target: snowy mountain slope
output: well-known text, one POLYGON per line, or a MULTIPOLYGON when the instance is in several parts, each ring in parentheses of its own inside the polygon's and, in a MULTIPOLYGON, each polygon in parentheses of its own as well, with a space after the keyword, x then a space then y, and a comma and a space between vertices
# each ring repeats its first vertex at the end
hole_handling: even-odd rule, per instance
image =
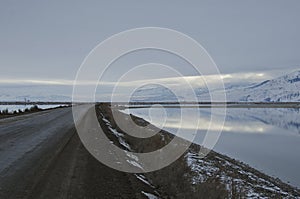
MULTIPOLYGON (((255 102, 300 102, 300 70, 271 80, 264 81, 260 83, 238 82, 225 82, 225 86, 227 101, 246 102, 244 101, 255 102)), ((222 97, 218 98, 218 94, 222 94, 222 89, 216 88, 210 92, 209 92, 207 87, 195 86, 194 90, 196 97, 194 96, 193 91, 182 87, 176 84, 170 85, 171 90, 157 84, 151 84, 140 88, 135 91, 131 98, 131 101, 140 101, 138 102, 152 101, 212 101, 210 96, 212 93, 217 97, 212 100, 219 99, 222 101, 222 97)), ((0 85, 0 101, 22 101, 25 99, 32 101, 71 101, 72 95, 72 86, 68 85, 0 85)), ((111 95, 110 92, 103 91, 103 89, 95 94, 103 100, 104 98, 104 94, 111 95)))
POLYGON ((300 101, 300 71, 295 71, 295 72, 270 80, 265 81, 256 85, 247 87, 240 89, 231 89, 227 90, 227 97, 228 101, 241 101, 264 102, 291 102, 296 101, 294 102, 300 101))
POLYGON ((135 91, 132 96, 131 99, 131 101, 139 102, 152 101, 163 101, 161 102, 168 101, 178 101, 182 98, 178 99, 177 99, 175 94, 170 90, 167 88, 157 85, 148 85, 143 87, 142 87, 135 91))
MULTIPOLYGON (((247 84, 231 83, 226 83, 225 86, 227 101, 246 102, 296 102, 300 101, 300 71, 295 71, 295 72, 270 80, 263 81, 263 82, 255 84, 251 83, 247 84)), ((181 100, 186 100, 191 98, 184 89, 180 90, 180 88, 174 88, 175 91, 178 91, 176 96, 168 89, 161 86, 152 86, 150 87, 144 87, 137 90, 132 97, 132 101, 174 101, 174 99, 181 100)), ((206 87, 198 87, 193 89, 197 96, 198 101, 211 101, 210 94, 206 87)), ((211 92, 217 96, 223 92, 221 89, 216 89, 211 92)))
MULTIPOLYGON (((174 86, 174 87, 170 86, 169 88, 164 87, 160 85, 148 85, 141 87, 134 92, 131 98, 131 101, 138 102, 164 102, 187 101, 195 101, 199 100, 204 101, 210 101, 210 93, 207 87, 196 87, 193 91, 174 86)), ((247 86, 252 86, 253 84, 228 83, 224 85, 226 90, 230 90, 239 89, 243 88, 247 86)), ((212 92, 216 93, 221 92, 221 89, 216 88, 212 92)))

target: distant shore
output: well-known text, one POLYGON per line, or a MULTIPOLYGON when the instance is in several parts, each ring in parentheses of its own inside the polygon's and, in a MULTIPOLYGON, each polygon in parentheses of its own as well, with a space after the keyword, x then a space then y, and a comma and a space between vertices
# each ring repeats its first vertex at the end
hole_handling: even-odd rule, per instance
POLYGON ((72 105, 72 102, 61 102, 57 101, 53 102, 47 101, 49 102, 45 101, 27 101, 29 102, 21 101, 0 101, 0 105, 59 105, 61 104, 72 105))

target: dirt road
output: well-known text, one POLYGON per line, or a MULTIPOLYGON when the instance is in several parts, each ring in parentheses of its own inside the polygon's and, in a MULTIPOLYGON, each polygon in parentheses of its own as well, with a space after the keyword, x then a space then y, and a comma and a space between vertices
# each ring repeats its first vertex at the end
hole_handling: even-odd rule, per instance
POLYGON ((71 108, 62 108, 48 111, 9 118, 0 120, 0 198, 147 198, 143 192, 152 193, 151 187, 139 180, 133 175, 128 174, 114 170, 103 165, 93 158, 86 150, 83 146, 74 128, 71 108))

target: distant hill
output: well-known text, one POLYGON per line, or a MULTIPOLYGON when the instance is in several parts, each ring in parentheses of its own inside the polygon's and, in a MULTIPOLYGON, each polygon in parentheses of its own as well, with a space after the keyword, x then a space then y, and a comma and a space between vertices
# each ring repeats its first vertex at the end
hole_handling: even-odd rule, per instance
MULTIPOLYGON (((227 101, 246 102, 300 102, 300 70, 274 79, 268 80, 258 83, 236 82, 226 82, 225 86, 227 101)), ((31 101, 46 101, 50 102, 57 101, 63 102, 72 100, 72 86, 68 85, 0 85, 0 101, 24 101, 25 98, 31 101)), ((142 87, 136 90, 131 97, 131 101, 143 102, 152 101, 190 101, 211 101, 210 94, 206 87, 194 87, 194 91, 196 95, 196 99, 191 91, 183 88, 181 86, 173 85, 172 90, 156 84, 150 84, 142 87)), ((103 90, 97 90, 96 94, 98 97, 97 99, 106 101, 110 100, 110 89, 106 89, 109 91, 103 90)), ((212 91, 216 96, 224 91, 217 88, 212 91)))
POLYGON ((22 101, 26 100, 35 101, 42 101, 53 102, 57 101, 62 102, 67 102, 71 101, 71 97, 72 87, 68 86, 46 85, 21 85, 23 86, 17 85, 1 85, 0 88, 0 101, 22 101))
MULTIPOLYGON (((266 80, 260 83, 256 84, 249 84, 229 83, 225 84, 226 95, 227 97, 227 101, 248 102, 300 102, 300 71, 295 71, 295 72, 270 80, 266 80)), ((177 96, 168 89, 161 86, 153 86, 143 87, 139 89, 133 94, 132 101, 179 101, 184 100, 189 98, 186 91, 179 88, 174 88, 179 94, 177 96)), ((199 88, 194 88, 195 93, 199 101, 210 101, 210 94, 207 88, 197 87, 199 88)), ((221 89, 216 89, 211 92, 217 95, 222 92, 221 89)))
POLYGON ((295 72, 276 78, 271 80, 267 80, 258 84, 238 89, 230 89, 226 91, 228 100, 231 101, 241 101, 264 102, 296 102, 300 101, 300 71, 295 71, 295 72))

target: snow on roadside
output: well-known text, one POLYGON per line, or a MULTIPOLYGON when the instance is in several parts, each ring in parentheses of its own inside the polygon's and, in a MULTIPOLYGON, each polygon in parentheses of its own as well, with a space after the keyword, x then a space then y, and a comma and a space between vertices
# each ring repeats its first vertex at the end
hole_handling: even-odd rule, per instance
POLYGON ((155 187, 148 181, 144 175, 140 174, 135 174, 136 178, 139 179, 139 180, 153 188, 155 187))
POLYGON ((160 199, 158 197, 150 193, 149 193, 142 191, 142 195, 143 194, 149 198, 147 199, 160 199))
POLYGON ((119 144, 123 146, 126 150, 123 151, 127 154, 126 155, 131 159, 125 161, 129 162, 128 163, 141 169, 143 169, 143 168, 138 162, 138 157, 133 155, 130 153, 127 152, 132 150, 131 149, 129 145, 125 140, 124 138, 124 134, 123 134, 119 132, 115 129, 114 129, 109 121, 105 118, 103 114, 101 114, 102 118, 102 122, 103 120, 105 124, 112 134, 116 136, 119 142, 119 144))
MULTIPOLYGON (((124 136, 124 134, 119 132, 114 128, 112 126, 109 120, 108 121, 102 113, 101 114, 102 120, 108 128, 112 134, 116 136, 118 138, 119 144, 120 144, 127 150, 124 150, 124 151, 126 155, 129 159, 126 160, 128 163, 143 170, 144 170, 142 166, 137 162, 139 161, 138 157, 131 153, 129 152, 132 151, 132 150, 129 144, 125 141, 124 136)), ((155 188, 147 179, 144 175, 140 174, 135 174, 135 177, 142 182, 148 186, 153 189, 155 189, 155 188)), ((159 199, 159 197, 153 194, 142 191, 142 195, 143 194, 150 199, 159 199)))
POLYGON ((194 174, 192 177, 192 184, 196 185, 207 181, 211 177, 216 177, 220 179, 221 183, 225 184, 227 190, 231 193, 233 189, 242 191, 246 193, 247 198, 267 198, 271 195, 274 196, 278 196, 278 194, 283 198, 296 198, 296 197, 278 187, 272 182, 259 176, 254 173, 245 170, 242 165, 235 164, 228 161, 219 156, 217 156, 214 160, 208 159, 201 159, 197 154, 192 152, 188 152, 185 156, 188 165, 191 169, 194 174))

